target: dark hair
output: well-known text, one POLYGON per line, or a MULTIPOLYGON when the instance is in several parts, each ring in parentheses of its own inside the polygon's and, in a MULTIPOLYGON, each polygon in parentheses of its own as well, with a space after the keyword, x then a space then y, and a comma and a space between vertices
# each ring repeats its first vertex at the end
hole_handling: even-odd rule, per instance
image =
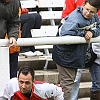
POLYGON ((99 10, 100 8, 100 0, 85 0, 85 4, 88 3, 92 6, 98 9, 96 10, 99 10))
POLYGON ((32 80, 34 80, 34 76, 35 74, 34 69, 28 66, 24 66, 19 69, 18 77, 19 79, 19 76, 21 73, 26 76, 29 72, 30 73, 32 77, 32 80))

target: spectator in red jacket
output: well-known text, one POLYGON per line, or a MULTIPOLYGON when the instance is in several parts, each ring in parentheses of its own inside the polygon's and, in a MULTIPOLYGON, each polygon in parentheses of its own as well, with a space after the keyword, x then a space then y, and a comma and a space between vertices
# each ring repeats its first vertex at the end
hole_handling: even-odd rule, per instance
MULTIPOLYGON (((79 6, 81 6, 84 2, 84 0, 65 0, 65 2, 62 14, 62 18, 66 17, 66 16, 74 10, 79 6)), ((100 10, 98 13, 99 19, 100 17, 100 10)))
POLYGON ((65 0, 65 2, 62 14, 62 18, 66 17, 67 15, 77 8, 77 7, 82 5, 84 1, 85 0, 65 0))

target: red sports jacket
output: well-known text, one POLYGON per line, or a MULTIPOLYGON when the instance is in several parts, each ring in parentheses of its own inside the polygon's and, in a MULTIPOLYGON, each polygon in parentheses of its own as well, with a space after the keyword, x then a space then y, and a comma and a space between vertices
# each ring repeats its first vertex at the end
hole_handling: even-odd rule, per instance
MULTIPOLYGON (((65 0, 65 2, 62 14, 62 18, 63 18, 69 15, 69 13, 70 13, 74 10, 79 6, 81 6, 84 2, 84 0, 65 0)), ((98 13, 99 19, 100 17, 100 10, 98 13)))
MULTIPOLYGON (((14 95, 13 95, 11 100, 49 100, 47 99, 43 99, 35 94, 34 91, 34 86, 33 84, 32 90, 32 94, 30 98, 28 98, 23 94, 19 91, 15 92, 14 95)), ((34 84, 43 84, 45 82, 39 81, 35 81, 34 84)))

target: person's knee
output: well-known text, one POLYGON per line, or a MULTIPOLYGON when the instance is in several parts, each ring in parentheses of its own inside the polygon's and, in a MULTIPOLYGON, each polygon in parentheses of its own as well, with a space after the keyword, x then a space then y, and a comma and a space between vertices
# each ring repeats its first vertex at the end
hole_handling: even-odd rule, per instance
POLYGON ((35 20, 41 21, 42 19, 41 15, 39 13, 38 13, 31 14, 33 15, 31 16, 35 18, 35 20))

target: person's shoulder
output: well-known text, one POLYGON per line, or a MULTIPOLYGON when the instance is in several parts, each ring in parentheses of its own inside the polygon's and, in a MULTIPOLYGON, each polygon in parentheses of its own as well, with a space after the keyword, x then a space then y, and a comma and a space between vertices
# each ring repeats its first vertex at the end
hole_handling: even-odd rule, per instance
POLYGON ((15 5, 19 6, 19 0, 11 0, 11 3, 15 5))
POLYGON ((72 16, 74 17, 79 16, 82 11, 82 7, 80 6, 78 7, 69 14, 69 16, 72 16), (73 15, 74 15, 75 16, 73 16, 73 15))
POLYGON ((18 91, 19 89, 18 83, 18 79, 17 78, 13 78, 9 80, 6 86, 7 87, 10 89, 12 89, 14 91, 18 91))
POLYGON ((17 84, 18 83, 18 79, 17 78, 13 78, 9 80, 8 83, 9 84, 17 84))

